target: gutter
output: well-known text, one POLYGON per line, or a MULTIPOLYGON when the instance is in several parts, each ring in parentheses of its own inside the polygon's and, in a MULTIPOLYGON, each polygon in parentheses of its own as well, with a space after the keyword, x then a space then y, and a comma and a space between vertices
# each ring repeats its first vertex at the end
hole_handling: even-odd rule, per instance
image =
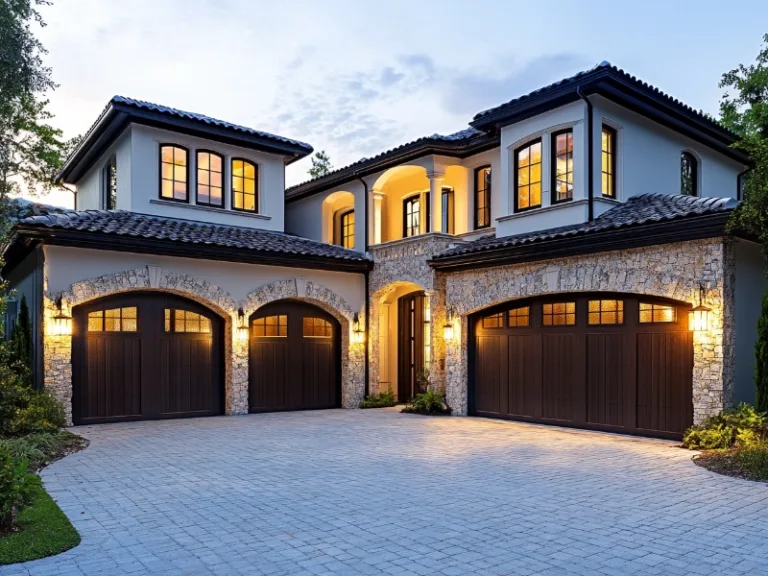
POLYGON ((576 94, 586 103, 587 109, 588 146, 588 168, 587 172, 588 180, 588 222, 594 221, 594 149, 593 118, 593 107, 591 102, 587 96, 583 93, 581 86, 577 86, 576 94))

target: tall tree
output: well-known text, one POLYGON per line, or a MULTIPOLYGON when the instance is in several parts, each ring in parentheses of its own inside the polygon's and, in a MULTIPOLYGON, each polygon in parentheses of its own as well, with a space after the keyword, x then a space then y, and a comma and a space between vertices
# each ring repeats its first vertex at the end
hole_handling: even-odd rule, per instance
POLYGON ((51 76, 51 70, 43 65, 43 56, 47 51, 33 33, 33 25, 46 26, 37 8, 49 4, 48 0, 0 0, 0 204, 4 202, 9 193, 20 193, 25 188, 32 192, 52 186, 52 176, 62 164, 63 141, 61 131, 50 125, 51 114, 47 110, 48 102, 44 95, 56 87, 51 76))
POLYGON ((768 33, 763 38, 764 43, 754 63, 747 66, 742 64, 722 76, 720 87, 726 89, 720 104, 721 120, 722 124, 737 134, 740 138, 736 146, 749 154, 753 164, 752 169, 744 177, 744 201, 735 212, 731 222, 732 227, 739 228, 753 234, 761 243, 764 253, 768 258, 768 33))
POLYGON ((330 158, 326 151, 322 150, 315 153, 311 159, 312 165, 308 172, 311 178, 318 178, 331 172, 333 168, 331 164, 330 158))

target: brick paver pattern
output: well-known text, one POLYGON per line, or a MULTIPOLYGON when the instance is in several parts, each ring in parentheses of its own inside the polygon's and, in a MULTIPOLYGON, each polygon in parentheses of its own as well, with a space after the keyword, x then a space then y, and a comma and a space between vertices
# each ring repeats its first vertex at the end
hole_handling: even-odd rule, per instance
POLYGON ((768 485, 718 476, 692 464, 691 454, 671 442, 472 418, 430 418, 401 414, 395 410, 334 410, 95 426, 77 429, 92 440, 88 449, 56 463, 42 472, 46 487, 83 536, 80 546, 56 557, 0 568, 1 576, 240 575, 561 575, 720 575, 768 574, 768 485))

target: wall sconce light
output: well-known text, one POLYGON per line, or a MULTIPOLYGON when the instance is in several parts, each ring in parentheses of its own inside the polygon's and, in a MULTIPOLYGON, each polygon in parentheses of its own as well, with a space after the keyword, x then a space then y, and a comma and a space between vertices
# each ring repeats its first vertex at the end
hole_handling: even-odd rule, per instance
POLYGON ((445 340, 452 340, 454 335, 453 316, 453 309, 449 307, 447 311, 447 316, 445 325, 443 327, 443 336, 445 340))
POLYGON ((353 342, 357 344, 363 343, 364 339, 364 333, 360 325, 359 314, 356 312, 353 317, 353 342))
POLYGON ((245 317, 245 313, 242 307, 238 308, 238 316, 237 337, 240 342, 244 342, 248 340, 249 334, 249 328, 245 317))
POLYGON ((60 295, 56 300, 57 313, 53 318, 52 332, 54 336, 64 336, 72 334, 72 318, 64 313, 63 308, 63 303, 60 295))
POLYGON ((704 331, 709 329, 709 315, 712 310, 708 307, 703 305, 702 301, 703 301, 704 286, 700 284, 699 299, 699 304, 691 310, 692 318, 693 331, 704 331))

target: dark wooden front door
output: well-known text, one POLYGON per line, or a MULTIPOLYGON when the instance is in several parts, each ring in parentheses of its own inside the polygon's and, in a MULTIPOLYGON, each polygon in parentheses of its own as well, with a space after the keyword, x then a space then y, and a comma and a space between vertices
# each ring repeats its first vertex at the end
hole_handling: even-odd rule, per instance
POLYGON ((127 294, 104 298, 75 308, 73 338, 73 419, 76 424, 83 424, 221 414, 223 407, 223 385, 221 355, 222 322, 215 314, 200 305, 176 296, 149 292, 127 294))
POLYGON ((408 294, 398 299, 398 401, 403 402, 408 401, 420 392, 416 380, 416 376, 424 367, 424 308, 425 296, 423 292, 408 294))
POLYGON ((333 317, 317 307, 298 301, 281 301, 261 307, 250 319, 249 382, 249 411, 260 412, 333 408, 340 407, 340 325, 333 317))
POLYGON ((633 294, 564 294, 546 298, 522 300, 496 307, 473 316, 470 321, 470 412, 477 415, 544 422, 573 426, 676 438, 692 423, 693 340, 688 325, 690 305, 634 295, 633 294))

